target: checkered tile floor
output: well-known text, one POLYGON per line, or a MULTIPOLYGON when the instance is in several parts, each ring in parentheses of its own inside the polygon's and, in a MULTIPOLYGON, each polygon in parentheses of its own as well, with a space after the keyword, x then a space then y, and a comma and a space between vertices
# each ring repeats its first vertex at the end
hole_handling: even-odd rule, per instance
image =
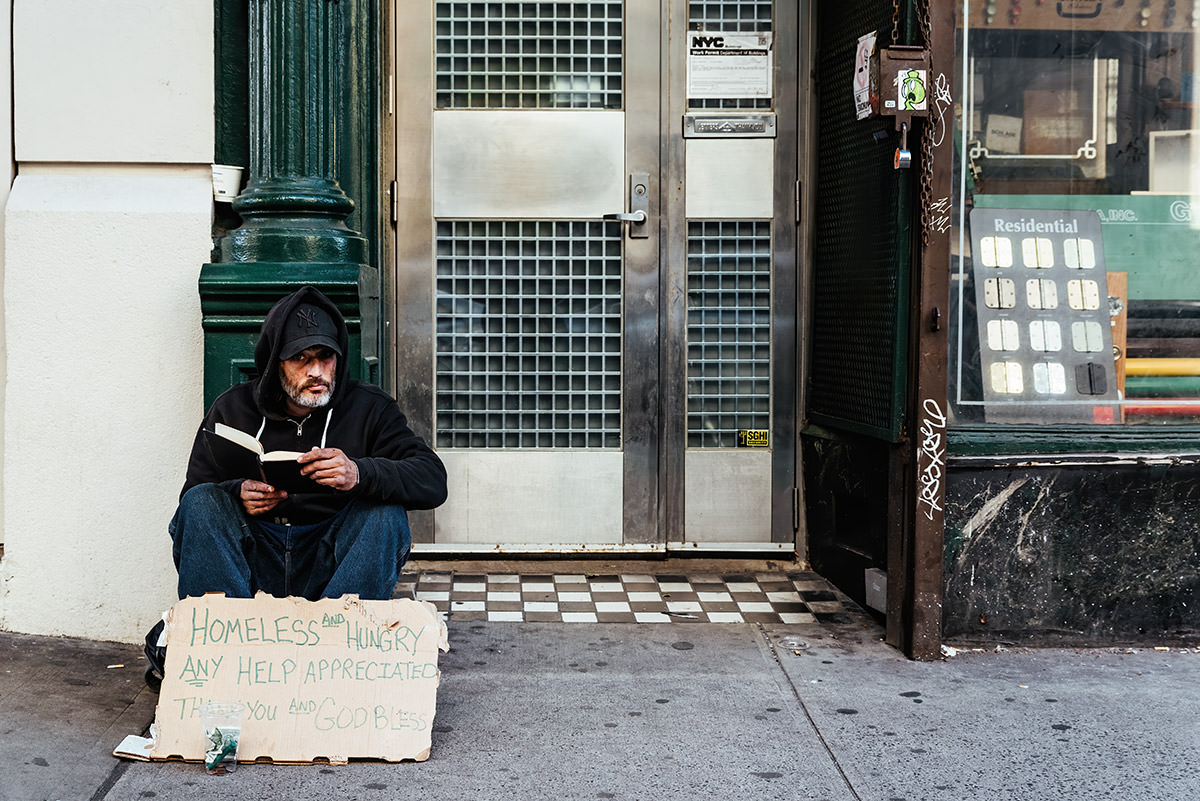
POLYGON ((424 572, 402 576, 396 597, 412 597, 433 603, 444 616, 453 621, 477 621, 619 623, 833 623, 850 622, 863 614, 850 600, 814 573, 802 572, 712 575, 470 574, 424 572))

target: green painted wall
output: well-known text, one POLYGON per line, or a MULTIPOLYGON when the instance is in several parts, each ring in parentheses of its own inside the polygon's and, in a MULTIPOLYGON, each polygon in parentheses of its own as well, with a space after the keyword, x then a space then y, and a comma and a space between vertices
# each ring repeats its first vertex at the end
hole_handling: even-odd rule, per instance
POLYGON ((380 265, 386 263, 390 233, 389 209, 381 201, 386 191, 384 128, 386 29, 379 0, 340 0, 334 5, 279 4, 269 31, 249 16, 266 10, 245 0, 215 0, 215 161, 247 168, 246 181, 253 182, 233 204, 215 204, 212 263, 203 266, 199 282, 205 334, 205 406, 229 385, 253 376, 253 345, 265 313, 278 298, 307 283, 319 287, 340 306, 351 329, 350 375, 377 383, 382 382, 380 265), (290 74, 256 72, 252 58, 254 36, 264 37, 258 46, 265 57, 275 50, 296 51, 284 59, 290 74), (266 97, 277 98, 257 113, 259 131, 254 129, 255 80, 280 82, 266 97), (253 173, 261 165, 264 175, 253 173))

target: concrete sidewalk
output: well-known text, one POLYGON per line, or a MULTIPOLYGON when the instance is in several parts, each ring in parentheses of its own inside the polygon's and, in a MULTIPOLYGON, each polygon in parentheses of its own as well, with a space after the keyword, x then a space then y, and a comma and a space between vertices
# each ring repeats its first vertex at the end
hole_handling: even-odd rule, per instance
POLYGON ((197 764, 124 762, 109 754, 125 735, 145 732, 157 699, 143 687, 139 647, 0 633, 0 798, 4 801, 122 801, 137 799, 381 799, 398 796, 438 799, 872 799, 1192 799, 1200 796, 1200 651, 1137 649, 967 651, 935 663, 912 663, 880 641, 880 628, 866 621, 836 625, 450 623, 451 652, 442 656, 443 678, 431 757, 426 763, 292 766, 246 765, 226 777, 208 776, 197 764))

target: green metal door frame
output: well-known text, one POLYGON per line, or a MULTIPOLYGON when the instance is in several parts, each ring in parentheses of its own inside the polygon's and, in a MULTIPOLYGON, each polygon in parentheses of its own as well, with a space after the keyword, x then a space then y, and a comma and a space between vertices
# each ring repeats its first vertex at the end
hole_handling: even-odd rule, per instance
POLYGON ((209 404, 222 389, 253 374, 252 347, 263 316, 276 298, 303 284, 318 286, 342 306, 352 330, 351 375, 381 384, 387 380, 381 360, 382 310, 379 270, 391 246, 390 205, 380 201, 385 195, 387 72, 386 40, 390 7, 381 0, 341 0, 337 2, 214 0, 215 96, 215 161, 247 168, 248 185, 233 204, 215 204, 213 261, 201 270, 200 287, 205 333, 205 402, 209 404))

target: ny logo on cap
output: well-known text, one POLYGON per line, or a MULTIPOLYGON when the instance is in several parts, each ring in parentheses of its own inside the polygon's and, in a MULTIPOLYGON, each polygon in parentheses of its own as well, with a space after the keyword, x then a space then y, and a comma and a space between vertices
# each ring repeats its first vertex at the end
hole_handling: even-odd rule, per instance
POLYGON ((297 310, 298 326, 305 329, 320 327, 320 322, 318 318, 318 309, 311 307, 306 309, 302 308, 297 310))

